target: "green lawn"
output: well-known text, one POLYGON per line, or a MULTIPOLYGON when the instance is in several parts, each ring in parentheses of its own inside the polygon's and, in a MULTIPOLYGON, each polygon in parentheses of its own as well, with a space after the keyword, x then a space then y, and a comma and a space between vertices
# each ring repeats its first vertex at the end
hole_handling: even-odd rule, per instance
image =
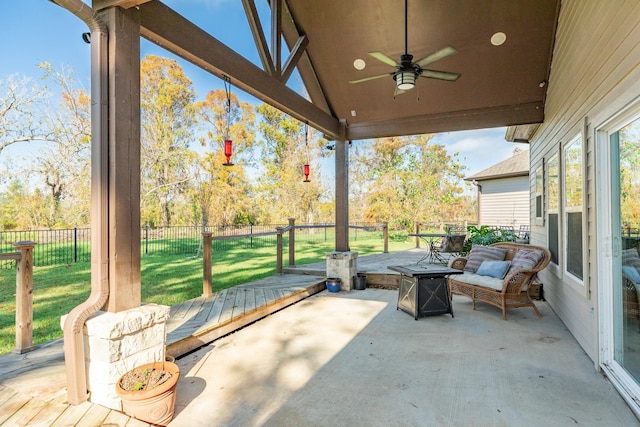
MULTIPOLYGON (((35 344, 61 338, 60 317, 88 298, 90 291, 90 263, 80 263, 58 266, 34 267, 33 335, 35 344)), ((142 301, 170 306, 200 296, 202 292, 202 258, 187 257, 183 255, 145 256, 141 260, 142 301)), ((275 274, 276 268, 275 246, 250 249, 239 248, 213 254, 213 290, 217 291, 275 274)), ((15 347, 15 269, 0 271, 0 354, 10 352, 15 347)), ((333 251, 333 241, 296 241, 296 266, 324 260, 327 252, 333 251)), ((363 255, 382 252, 382 239, 373 232, 371 237, 362 232, 357 239, 350 238, 351 250, 363 255)), ((389 251, 408 250, 416 245, 406 240, 406 234, 389 238, 389 251)), ((285 252, 283 262, 286 267, 288 256, 285 252)))

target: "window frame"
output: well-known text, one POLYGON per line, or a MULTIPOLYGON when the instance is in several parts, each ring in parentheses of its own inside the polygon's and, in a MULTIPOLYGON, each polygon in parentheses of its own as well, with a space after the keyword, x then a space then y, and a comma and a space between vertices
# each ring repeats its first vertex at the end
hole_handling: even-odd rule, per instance
POLYGON ((546 210, 545 210, 547 247, 551 251, 550 227, 553 223, 549 220, 550 215, 557 215, 557 259, 555 264, 552 259, 547 269, 561 280, 562 278, 562 251, 563 251, 561 238, 563 227, 561 208, 562 204, 561 198, 562 192, 562 180, 561 178, 562 172, 561 168, 562 164, 559 146, 554 151, 550 153, 548 158, 545 158, 545 164, 546 168, 544 176, 545 178, 546 198, 546 210), (554 181, 557 187, 555 205, 552 202, 553 191, 550 189, 554 181), (557 176, 551 176, 551 175, 556 167, 557 176))
POLYGON ((586 289, 585 283, 587 259, 585 253, 586 221, 585 215, 586 211, 585 205, 586 195, 585 181, 586 171, 586 161, 585 138, 579 133, 562 146, 561 159, 561 172, 562 190, 560 194, 560 204, 562 227, 562 242, 560 252, 562 260, 560 265, 564 281, 577 289, 582 290, 586 289), (567 184, 568 160, 568 151, 576 142, 580 142, 580 154, 579 158, 580 162, 580 205, 568 205, 567 194, 568 182, 567 184), (570 249, 569 226, 568 228, 569 214, 581 212, 581 222, 580 226, 581 238, 581 246, 580 251, 581 257, 582 277, 579 277, 569 270, 568 253, 570 249))

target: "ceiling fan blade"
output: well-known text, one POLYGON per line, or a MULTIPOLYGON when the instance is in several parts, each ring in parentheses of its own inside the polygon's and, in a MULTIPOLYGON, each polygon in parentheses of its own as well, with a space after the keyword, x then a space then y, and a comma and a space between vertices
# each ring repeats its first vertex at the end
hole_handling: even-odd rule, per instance
POLYGON ((452 72, 440 71, 424 69, 419 77, 423 77, 435 79, 450 81, 455 82, 462 74, 452 72))
POLYGON ((429 64, 437 61, 457 53, 457 50, 450 46, 447 46, 434 52, 418 60, 414 63, 420 67, 423 67, 429 64))
POLYGON ((359 83, 368 81, 384 77, 387 77, 393 74, 394 73, 384 73, 386 74, 382 74, 374 76, 367 77, 362 79, 354 80, 349 81, 349 83, 359 83))
POLYGON ((373 52, 369 52, 368 54, 378 60, 384 63, 395 67, 400 65, 393 59, 388 56, 382 52, 375 51, 373 52))

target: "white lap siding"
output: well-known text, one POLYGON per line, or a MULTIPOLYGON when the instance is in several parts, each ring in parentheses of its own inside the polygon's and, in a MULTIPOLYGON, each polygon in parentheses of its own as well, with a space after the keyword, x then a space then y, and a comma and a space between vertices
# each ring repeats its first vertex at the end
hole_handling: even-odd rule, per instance
POLYGON ((480 205, 480 224, 486 225, 505 226, 513 226, 517 231, 521 225, 530 225, 530 185, 528 176, 515 177, 494 179, 480 181, 482 191, 480 205))
MULTIPOLYGON (((596 236, 596 200, 601 197, 609 198, 608 190, 603 188, 603 194, 596 195, 595 180, 596 170, 594 133, 597 128, 640 97, 640 2, 619 0, 605 1, 585 1, 567 0, 562 1, 545 107, 545 120, 531 140, 531 164, 532 170, 547 162, 550 157, 559 153, 564 144, 581 135, 583 139, 584 159, 585 203, 583 207, 584 237, 584 283, 577 285, 563 275, 563 265, 555 269, 551 266, 538 275, 544 284, 545 298, 590 357, 597 363, 599 355, 598 306, 598 286, 607 284, 598 284, 597 263, 598 242, 605 244, 604 238, 596 236)), ((542 224, 532 224, 531 244, 547 245, 547 220, 542 224)), ((564 237, 561 237, 559 251, 565 251, 564 237)), ((532 191, 531 204, 535 203, 535 195, 532 191)))

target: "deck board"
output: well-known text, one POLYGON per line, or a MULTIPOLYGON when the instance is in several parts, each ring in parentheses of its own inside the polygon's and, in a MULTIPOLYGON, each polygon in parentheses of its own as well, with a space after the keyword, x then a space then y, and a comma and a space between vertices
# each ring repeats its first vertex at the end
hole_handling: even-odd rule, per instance
POLYGON ((82 403, 77 405, 69 405, 61 415, 55 421, 50 427, 60 427, 73 426, 77 424, 84 415, 85 415, 92 405, 92 402, 86 401, 82 403))
POLYGON ((3 401, 1 408, 0 415, 0 424, 4 423, 8 419, 21 409, 29 400, 29 396, 27 396, 17 392, 13 393, 6 393, 9 397, 3 401))
POLYGON ((255 310, 256 308, 256 292, 259 291, 255 288, 245 288, 245 297, 244 312, 250 312, 255 310))
POLYGON ((228 289, 226 289, 219 293, 216 298, 215 304, 212 306, 207 319, 207 322, 219 323, 222 311, 223 305, 228 289))
POLYGON ((227 322, 231 319, 235 302, 236 297, 238 290, 237 288, 229 288, 225 298, 222 302, 222 310, 219 319, 219 323, 223 323, 227 322))
POLYGON ((29 401, 5 421, 4 420, 4 424, 8 426, 22 426, 26 425, 46 406, 46 402, 36 399, 30 399, 29 401))
POLYGON ((186 315, 191 310, 193 306, 199 306, 205 299, 205 297, 199 297, 197 298, 180 303, 171 307, 170 317, 174 319, 182 319, 189 316, 186 315))
POLYGON ((266 301, 265 292, 264 288, 256 288, 255 301, 256 308, 257 307, 261 307, 266 305, 266 301))
POLYGON ((231 319, 237 318, 245 313, 245 311, 246 289, 237 289, 236 296, 232 309, 231 319))

